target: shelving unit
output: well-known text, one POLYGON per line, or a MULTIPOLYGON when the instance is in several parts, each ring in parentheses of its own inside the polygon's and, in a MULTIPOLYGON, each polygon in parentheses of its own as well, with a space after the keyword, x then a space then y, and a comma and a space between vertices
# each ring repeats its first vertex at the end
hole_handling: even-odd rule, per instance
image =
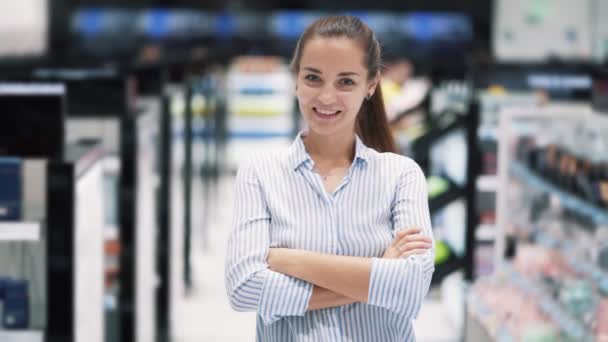
POLYGON ((480 225, 476 228, 479 233, 475 233, 474 252, 477 258, 481 258, 486 266, 483 270, 477 266, 475 277, 485 274, 492 269, 493 259, 489 259, 487 251, 493 249, 495 234, 492 230, 496 227, 496 196, 499 186, 499 180, 497 174, 497 149, 500 131, 499 126, 500 111, 504 108, 527 106, 537 103, 539 99, 533 92, 526 88, 521 88, 525 83, 525 79, 513 85, 514 80, 511 74, 503 71, 503 66, 498 65, 495 70, 476 70, 475 81, 475 101, 480 105, 480 117, 477 135, 480 153, 480 171, 476 180, 476 192, 478 201, 477 212, 480 218, 480 225))
MULTIPOLYGON (((415 159, 423 161, 427 160, 430 150, 437 141, 459 129, 466 128, 470 117, 467 115, 459 114, 455 114, 448 120, 433 120, 427 125, 432 126, 421 136, 412 141, 411 146, 411 150, 415 159)), ((441 118, 440 114, 439 118, 441 118)))
MULTIPOLYGON (((505 108, 500 114, 501 122, 501 131, 498 160, 498 173, 499 187, 504 190, 509 188, 512 176, 522 180, 526 186, 546 193, 559 200, 561 204, 593 219, 597 222, 606 222, 606 212, 595 207, 565 192, 534 174, 513 159, 513 139, 523 133, 529 133, 535 129, 531 126, 538 125, 539 120, 546 122, 550 120, 565 120, 571 122, 599 117, 593 114, 590 106, 582 104, 556 103, 548 106, 540 107, 505 108)), ((497 201, 497 225, 499 232, 496 244, 496 261, 499 265, 504 258, 506 247, 506 228, 512 219, 509 214, 508 191, 498 192, 497 201)))
POLYGON ((504 269, 509 275, 509 277, 515 285, 525 293, 533 297, 538 299, 542 311, 554 321, 562 330, 566 332, 569 337, 577 341, 592 341, 592 338, 581 323, 571 314, 566 311, 561 305, 547 295, 547 290, 543 288, 533 280, 514 270, 510 264, 506 263, 502 265, 504 269))
POLYGON ((475 294, 475 293, 470 292, 466 300, 466 305, 468 309, 466 320, 466 327, 465 329, 471 341, 480 342, 491 342, 495 341, 500 342, 511 342, 515 340, 503 323, 499 320, 488 306, 479 298, 475 294), (481 321, 485 319, 494 322, 495 326, 491 327, 487 327, 481 321))
POLYGON ((7 342, 44 342, 44 333, 41 331, 14 331, 0 330, 0 341, 7 342))
POLYGON ((592 264, 587 261, 582 259, 574 253, 572 247, 563 242, 556 239, 548 234, 537 228, 533 228, 535 235, 535 242, 546 247, 558 250, 565 258, 569 266, 573 268, 576 272, 588 278, 593 280, 598 288, 608 294, 608 272, 603 271, 597 266, 592 264))
POLYGON ((517 162, 512 162, 508 169, 512 175, 525 182, 530 187, 544 192, 555 198, 566 208, 576 212, 583 216, 588 217, 593 220, 596 224, 608 224, 608 209, 600 208, 562 190, 541 178, 521 164, 517 162))
MULTIPOLYGON (((131 67, 121 68, 113 66, 104 68, 77 67, 62 69, 35 69, 29 77, 46 82, 51 81, 64 83, 69 95, 65 101, 68 111, 63 134, 67 143, 83 139, 101 139, 104 151, 112 162, 104 164, 103 171, 106 184, 112 183, 104 189, 106 200, 117 210, 105 213, 114 222, 105 222, 107 232, 102 239, 114 238, 110 242, 111 257, 117 259, 118 266, 107 270, 109 275, 119 280, 107 287, 106 303, 117 303, 106 307, 105 335, 110 340, 122 340, 133 341, 154 339, 157 280, 157 213, 161 208, 157 205, 158 171, 156 159, 160 149, 159 133, 160 117, 160 94, 148 96, 150 89, 131 91, 136 83, 131 67)), ((145 86, 159 89, 163 76, 159 74, 154 82, 147 79, 145 86)))
MULTIPOLYGON (((597 332, 593 329, 592 316, 598 314, 596 307, 583 304, 607 301, 608 287, 608 272, 600 266, 600 260, 593 251, 594 236, 606 228, 608 221, 608 210, 588 201, 568 183, 557 182, 554 174, 549 181, 538 161, 530 167, 523 163, 532 163, 522 156, 522 138, 534 137, 541 142, 531 148, 537 153, 545 153, 543 142, 549 138, 541 134, 548 129, 548 122, 559 128, 560 136, 551 136, 555 144, 565 143, 565 136, 577 127, 602 125, 608 118, 599 116, 588 105, 566 104, 556 104, 540 107, 536 106, 506 109, 502 110, 498 162, 497 222, 495 234, 495 272, 489 278, 514 287, 533 301, 530 305, 536 307, 549 321, 551 328, 562 337, 574 341, 595 341, 597 332)), ((467 317, 477 315, 480 307, 475 301, 475 283, 467 310, 467 317)), ((563 146, 572 154, 577 152, 568 145, 563 146)), ((474 336, 467 335, 465 341, 475 341, 474 336)), ((485 287, 481 293, 487 293, 489 288, 485 287)), ((500 306, 498 302, 492 305, 500 306)))
POLYGON ((427 175, 430 187, 434 181, 438 183, 441 190, 429 194, 429 210, 432 216, 439 214, 452 204, 460 200, 464 201, 464 226, 462 239, 465 245, 463 249, 464 254, 458 255, 449 241, 445 241, 450 251, 450 257, 445 261, 437 265, 433 277, 433 284, 439 284, 445 277, 458 270, 464 270, 466 280, 471 280, 473 276, 474 260, 471 251, 476 227, 478 223, 478 217, 476 213, 475 180, 479 172, 479 155, 477 139, 477 129, 479 117, 479 107, 473 103, 468 106, 466 113, 459 113, 448 106, 440 114, 432 115, 427 123, 423 124, 426 128, 424 134, 401 146, 401 150, 416 161, 427 175), (433 157, 432 152, 444 139, 460 132, 463 134, 466 142, 463 153, 466 157, 464 176, 464 182, 459 182, 452 179, 450 174, 443 169, 448 165, 440 164, 433 157))

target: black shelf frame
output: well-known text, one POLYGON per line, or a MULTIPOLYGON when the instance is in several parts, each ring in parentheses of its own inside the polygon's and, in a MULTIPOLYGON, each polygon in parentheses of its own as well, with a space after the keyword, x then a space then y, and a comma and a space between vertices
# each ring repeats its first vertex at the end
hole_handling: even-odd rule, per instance
POLYGON ((465 197, 466 193, 464 189, 456 184, 452 180, 448 179, 447 180, 449 184, 448 190, 436 196, 429 198, 429 210, 432 215, 440 211, 448 205, 453 202, 461 198, 465 197))
POLYGON ((134 78, 132 73, 125 69, 88 67, 84 67, 64 68, 33 69, 28 77, 36 81, 60 82, 66 85, 69 96, 66 101, 68 117, 93 119, 100 118, 111 118, 117 120, 119 127, 118 151, 120 160, 119 187, 117 201, 119 237, 121 246, 119 260, 119 286, 117 313, 118 317, 117 328, 108 339, 123 342, 136 340, 137 281, 136 277, 137 239, 137 159, 137 147, 138 135, 137 128, 138 112, 131 102, 135 95, 131 90, 134 78))
POLYGON ((75 281, 76 262, 77 256, 75 252, 76 210, 76 187, 79 179, 88 169, 92 165, 98 162, 105 154, 98 144, 86 146, 82 144, 79 148, 81 154, 68 157, 64 160, 58 159, 48 159, 46 167, 46 191, 47 245, 46 257, 47 281, 46 287, 47 291, 47 323, 44 335, 44 342, 76 342, 75 329, 75 281))
POLYGON ((435 122, 428 123, 433 126, 428 132, 413 141, 411 145, 411 150, 414 158, 425 172, 429 172, 431 163, 430 158, 430 152, 434 144, 451 133, 461 128, 466 128, 468 125, 468 115, 456 114, 455 120, 442 127, 435 122))
POLYGON ((159 158, 160 176, 160 185, 157 198, 158 208, 158 212, 157 270, 160 281, 156 299, 156 312, 157 342, 169 342, 171 335, 171 327, 170 323, 171 317, 171 266, 170 257, 172 253, 170 233, 172 217, 171 205, 173 193, 171 188, 172 176, 172 132, 173 124, 170 109, 170 96, 163 91, 161 98, 160 152, 159 158))
POLYGON ((453 272, 461 269, 464 270, 464 277, 466 281, 472 281, 474 277, 475 264, 474 259, 475 231, 479 222, 479 216, 477 212, 476 180, 481 171, 481 157, 477 133, 477 128, 479 124, 480 107, 478 101, 471 101, 466 115, 456 114, 456 118, 442 127, 436 126, 420 138, 416 139, 412 144, 413 157, 421 166, 427 176, 431 167, 430 151, 437 142, 448 135, 460 129, 464 129, 467 145, 466 181, 461 187, 448 178, 449 186, 447 191, 433 198, 429 198, 429 210, 432 216, 439 212, 447 206, 457 200, 464 199, 465 203, 465 252, 462 257, 454 256, 444 264, 437 265, 433 278, 433 284, 438 284, 444 278, 453 272))

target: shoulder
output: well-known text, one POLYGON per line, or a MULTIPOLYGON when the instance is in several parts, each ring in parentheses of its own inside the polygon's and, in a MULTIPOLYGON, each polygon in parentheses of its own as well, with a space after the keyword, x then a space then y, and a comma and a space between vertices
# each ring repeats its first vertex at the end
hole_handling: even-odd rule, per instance
POLYGON ((242 159, 239 163, 237 176, 252 176, 259 178, 274 173, 279 172, 288 166, 288 162, 287 153, 284 151, 258 151, 251 154, 242 159))
POLYGON ((393 172, 400 176, 409 175, 424 176, 421 168, 414 160, 408 157, 390 152, 381 153, 369 148, 369 158, 372 165, 385 170, 393 172))

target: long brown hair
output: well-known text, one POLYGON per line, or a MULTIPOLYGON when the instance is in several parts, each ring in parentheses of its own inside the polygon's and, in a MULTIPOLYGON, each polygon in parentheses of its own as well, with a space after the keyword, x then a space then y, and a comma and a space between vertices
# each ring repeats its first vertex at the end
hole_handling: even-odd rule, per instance
MULTIPOLYGON (((319 19, 309 26, 303 33, 298 41, 291 64, 292 71, 297 74, 299 71, 302 52, 306 43, 315 37, 331 38, 344 37, 358 41, 363 50, 367 52, 364 62, 368 71, 368 82, 378 75, 382 65, 381 54, 381 47, 372 30, 358 18, 351 16, 328 16, 319 19)), ((397 152, 395 142, 391 131, 389 127, 380 85, 378 85, 372 97, 364 101, 357 116, 356 131, 366 145, 380 152, 397 152)))

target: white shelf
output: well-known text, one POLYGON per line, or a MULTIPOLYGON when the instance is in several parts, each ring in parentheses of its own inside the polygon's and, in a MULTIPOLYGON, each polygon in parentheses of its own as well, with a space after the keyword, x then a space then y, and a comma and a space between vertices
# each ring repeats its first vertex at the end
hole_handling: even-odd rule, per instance
POLYGON ((608 272, 605 272, 596 265, 590 262, 580 259, 575 253, 570 245, 562 241, 557 240, 548 234, 542 232, 539 229, 536 233, 536 241, 540 244, 549 248, 558 249, 564 256, 570 267, 586 277, 594 281, 597 287, 606 292, 608 291, 608 272))
POLYGON ((42 342, 44 336, 42 331, 20 331, 4 330, 0 330, 0 341, 5 342, 42 342))
MULTIPOLYGON (((0 241, 38 241, 40 238, 40 222, 0 222, 0 241)), ((0 341, 4 341, 1 338, 0 341)))
POLYGON ((494 225, 482 224, 477 227, 477 228, 475 232, 476 240, 479 241, 494 241, 495 237, 496 226, 494 225))
POLYGON ((491 125, 488 124, 484 125, 480 125, 478 129, 478 137, 483 140, 487 140, 498 141, 498 130, 497 125, 491 125))
POLYGON ((482 175, 477 178, 476 183, 476 184, 478 191, 485 192, 496 192, 498 188, 498 179, 496 175, 482 175))
POLYGON ((563 206, 580 214, 589 217, 595 222, 599 224, 608 224, 608 210, 595 206, 560 189, 541 178, 528 169, 520 163, 515 162, 510 165, 510 173, 526 183, 530 186, 547 193, 558 199, 563 206))
POLYGON ((106 225, 104 228, 104 237, 105 241, 112 240, 118 240, 119 238, 119 231, 117 226, 115 225, 106 225))
POLYGON ((573 316, 551 297, 547 293, 547 291, 533 280, 528 278, 514 269, 512 265, 506 264, 506 270, 510 273, 510 277, 514 284, 525 293, 539 300, 540 308, 558 327, 576 341, 590 341, 592 340, 588 333, 587 328, 579 321, 577 317, 573 316))

